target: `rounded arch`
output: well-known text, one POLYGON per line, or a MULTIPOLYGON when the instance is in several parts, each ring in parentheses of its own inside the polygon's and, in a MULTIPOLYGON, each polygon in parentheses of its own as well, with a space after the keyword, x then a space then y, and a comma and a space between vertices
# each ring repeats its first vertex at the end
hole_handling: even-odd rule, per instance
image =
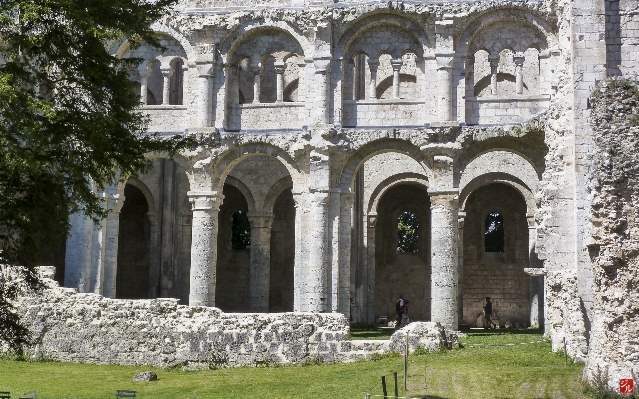
POLYGON ((240 191, 244 197, 247 203, 248 212, 255 212, 256 210, 255 202, 252 194, 249 188, 240 180, 232 176, 227 176, 225 183, 230 185, 234 187, 240 191))
POLYGON ((373 191, 369 199, 366 211, 368 213, 372 212, 377 213, 379 202, 386 192, 398 185, 403 184, 423 186, 426 190, 429 186, 428 178, 425 176, 413 173, 404 173, 392 176, 386 179, 377 186, 373 191))
POLYGON ((264 201, 262 205, 263 210, 267 212, 272 212, 276 202, 281 193, 287 189, 292 187, 293 183, 290 176, 286 176, 275 183, 269 190, 265 196, 264 201))
POLYGON ((399 139, 380 139, 368 143, 360 148, 348 158, 344 166, 340 175, 339 186, 342 190, 347 190, 351 189, 356 173, 365 161, 378 154, 389 152, 395 152, 402 153, 412 158, 421 165, 424 171, 426 176, 431 176, 431 166, 428 160, 422 152, 419 147, 408 141, 399 139))
POLYGON ((473 155, 468 161, 462 163, 463 168, 460 168, 459 187, 462 191, 468 183, 478 177, 490 173, 501 173, 512 176, 526 186, 529 191, 534 192, 537 190, 541 177, 533 162, 526 155, 508 148, 493 148, 473 155))
POLYGON ((313 46, 300 30, 288 22, 280 20, 276 21, 270 20, 268 22, 264 19, 259 19, 246 22, 231 32, 221 41, 220 48, 220 52, 224 63, 228 62, 228 58, 242 41, 244 36, 256 30, 265 29, 274 29, 282 31, 292 36, 301 47, 306 56, 312 55, 313 46))
POLYGON ((432 52, 434 40, 430 39, 422 27, 416 22, 402 14, 386 10, 380 10, 365 14, 353 21, 341 36, 336 46, 334 56, 335 59, 343 59, 346 50, 352 42, 369 29, 382 25, 389 25, 407 30, 416 38, 421 47, 419 56, 423 56, 432 52))
MULTIPOLYGON (((182 47, 188 58, 194 60, 197 58, 197 52, 186 37, 176 30, 161 23, 156 22, 151 25, 151 28, 154 32, 166 35, 177 41, 182 47)), ((114 42, 111 53, 120 58, 131 49, 129 40, 123 40, 125 41, 114 42)))
POLYGON ((557 38, 550 23, 539 16, 529 11, 511 7, 500 8, 487 10, 479 14, 474 18, 468 21, 466 25, 455 38, 456 55, 462 57, 467 56, 468 46, 474 36, 484 28, 496 23, 504 21, 510 21, 529 25, 537 29, 545 38, 549 47, 554 47, 557 43, 557 38))
POLYGON ((156 211, 154 198, 152 193, 150 189, 141 181, 135 178, 128 178, 125 185, 122 186, 122 194, 124 191, 124 187, 126 184, 130 184, 140 190, 144 196, 147 202, 148 208, 148 213, 154 216, 156 211))
POLYGON ((536 208, 536 203, 534 198, 534 194, 526 184, 516 177, 507 173, 494 172, 478 176, 467 184, 460 190, 459 201, 461 211, 465 211, 466 209, 467 202, 472 193, 485 186, 495 183, 499 183, 507 185, 513 188, 521 194, 526 204, 528 217, 532 217, 536 208))
POLYGON ((264 155, 273 157, 279 160, 286 168, 293 181, 301 181, 302 177, 302 172, 300 168, 290 155, 284 150, 274 145, 265 143, 249 143, 231 149, 221 154, 217 162, 213 165, 212 174, 213 190, 220 192, 227 177, 233 167, 245 159, 252 156, 264 155))

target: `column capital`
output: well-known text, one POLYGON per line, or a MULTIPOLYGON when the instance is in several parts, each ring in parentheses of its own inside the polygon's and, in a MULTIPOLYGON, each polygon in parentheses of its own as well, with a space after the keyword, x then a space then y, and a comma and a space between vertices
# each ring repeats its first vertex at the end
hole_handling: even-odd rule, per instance
POLYGON ((398 59, 393 59, 391 60, 391 64, 393 71, 399 71, 401 68, 403 64, 403 60, 400 58, 398 59))
POLYGON ((278 74, 284 74, 285 70, 286 70, 287 64, 283 62, 275 62, 274 65, 275 72, 278 74))
POLYGON ((196 66, 197 74, 199 78, 208 78, 213 76, 213 69, 214 63, 209 61, 196 61, 196 66))
POLYGON ((263 69, 261 65, 259 64, 252 64, 250 67, 250 69, 253 73, 255 75, 261 75, 261 74, 263 71, 263 69))
POLYGON ((322 58, 318 59, 314 59, 315 71, 317 73, 326 73, 330 70, 331 60, 330 58, 322 58))
POLYGON ((186 193, 189 198, 189 200, 192 204, 192 211, 212 211, 217 210, 220 204, 223 197, 218 191, 190 191, 186 193))
POLYGON ((274 218, 274 214, 270 213, 254 213, 248 212, 247 216, 252 229, 256 228, 265 229, 270 229, 274 218))
POLYGON ((372 70, 374 68, 376 69, 379 65, 379 59, 373 58, 369 58, 367 62, 369 66, 372 70))
POLYGON ((367 227, 370 228, 375 228, 377 223, 378 215, 377 213, 369 213, 367 216, 367 227))
POLYGON ((436 55, 437 67, 438 70, 447 69, 452 69, 453 67, 453 62, 455 54, 446 52, 447 53, 437 53, 436 55))
POLYGON ((525 60, 525 54, 522 52, 516 52, 513 57, 513 60, 516 66, 522 66, 525 60))
POLYGON ((491 54, 488 59, 490 64, 492 68, 497 68, 499 64, 500 60, 500 55, 498 54, 491 54))

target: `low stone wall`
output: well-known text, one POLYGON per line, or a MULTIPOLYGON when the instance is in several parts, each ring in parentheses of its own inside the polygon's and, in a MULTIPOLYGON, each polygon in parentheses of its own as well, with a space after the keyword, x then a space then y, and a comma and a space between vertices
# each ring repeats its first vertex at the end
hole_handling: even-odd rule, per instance
POLYGON ((390 351, 403 351, 404 333, 410 330, 409 349, 422 348, 436 351, 446 345, 446 336, 442 327, 437 323, 413 323, 397 332, 390 341, 366 341, 350 340, 350 329, 345 316, 337 313, 275 313, 271 314, 225 313, 216 308, 180 306, 177 299, 131 300, 110 299, 96 294, 77 293, 75 289, 62 288, 49 278, 44 278, 48 288, 39 295, 22 297, 16 306, 23 322, 33 334, 33 346, 26 351, 32 356, 59 361, 105 364, 172 366, 182 365, 188 368, 255 366, 274 364, 299 364, 309 360, 325 362, 352 362, 390 351))

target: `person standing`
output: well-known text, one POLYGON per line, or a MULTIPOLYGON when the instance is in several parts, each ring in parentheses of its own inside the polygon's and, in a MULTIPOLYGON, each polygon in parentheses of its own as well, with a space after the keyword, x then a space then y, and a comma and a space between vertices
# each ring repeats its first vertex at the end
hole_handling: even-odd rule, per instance
POLYGON ((400 327, 402 322, 403 312, 404 302, 403 295, 400 295, 400 296, 396 303, 396 310, 395 308, 396 314, 396 321, 395 330, 398 330, 400 327))
POLYGON ((405 301, 404 299, 404 303, 402 311, 403 315, 402 316, 402 322, 404 325, 408 325, 410 322, 409 315, 408 317, 409 305, 410 301, 406 299, 405 301))
POLYGON ((486 297, 486 303, 483 308, 484 310, 484 328, 487 329, 492 325, 493 328, 496 328, 496 326, 494 322, 493 323, 491 319, 492 313, 492 302, 490 301, 490 297, 486 297))

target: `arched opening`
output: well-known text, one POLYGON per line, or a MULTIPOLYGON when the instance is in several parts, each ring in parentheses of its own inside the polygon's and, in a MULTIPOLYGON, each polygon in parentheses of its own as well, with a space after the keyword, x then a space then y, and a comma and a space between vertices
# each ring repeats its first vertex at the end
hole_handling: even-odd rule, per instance
POLYGON ((233 250, 245 250, 250 249, 251 236, 250 233, 250 225, 246 211, 239 210, 232 215, 231 240, 233 250))
POLYGON ((216 294, 215 305, 226 312, 245 312, 249 310, 250 236, 250 225, 247 218, 248 206, 246 199, 239 189, 229 184, 224 184, 223 190, 224 199, 219 211, 219 218, 217 252, 217 261, 216 294))
POLYGON ((149 299, 150 265, 150 249, 151 227, 148 214, 149 210, 149 205, 143 192, 132 184, 126 184, 124 191, 125 200, 119 218, 118 254, 117 263, 116 290, 116 298, 133 299, 149 299))
POLYGON ((528 326, 530 319, 530 277, 524 272, 524 268, 529 267, 529 252, 528 227, 526 215, 527 208, 525 200, 521 193, 511 186, 503 183, 492 183, 477 189, 469 195, 465 208, 466 213, 463 231, 463 263, 460 289, 463 297, 463 322, 472 326, 483 327, 482 308, 487 296, 492 298, 493 306, 493 320, 502 326, 509 320, 513 325, 528 326))
POLYGON ((380 200, 377 211, 377 221, 375 227, 375 289, 374 293, 375 317, 393 315, 395 302, 400 294, 411 303, 411 319, 425 321, 430 320, 430 287, 431 273, 429 253, 430 221, 430 200, 425 187, 420 185, 406 184, 398 184, 387 191, 380 200))
POLYGON ((148 69, 147 88, 147 105, 157 105, 162 104, 163 77, 160 68, 160 63, 158 60, 154 60, 149 63, 148 69))
POLYGON ((183 95, 184 73, 183 67, 184 63, 182 59, 178 58, 171 62, 173 72, 171 76, 169 84, 170 84, 169 105, 183 105, 183 95))
POLYGON ((419 251, 419 235, 420 221, 415 213, 408 211, 402 211, 397 220, 397 252, 413 253, 419 251))
POLYGON ((293 311, 294 290, 294 283, 293 279, 294 273, 295 249, 295 205, 291 189, 290 188, 283 191, 278 197, 275 203, 273 210, 274 217, 271 230, 271 254, 270 265, 271 271, 269 301, 269 306, 270 312, 289 312, 293 311))
POLYGON ((503 216, 498 212, 490 212, 486 217, 484 225, 485 225, 484 234, 484 244, 485 252, 504 252, 504 235, 503 216))

